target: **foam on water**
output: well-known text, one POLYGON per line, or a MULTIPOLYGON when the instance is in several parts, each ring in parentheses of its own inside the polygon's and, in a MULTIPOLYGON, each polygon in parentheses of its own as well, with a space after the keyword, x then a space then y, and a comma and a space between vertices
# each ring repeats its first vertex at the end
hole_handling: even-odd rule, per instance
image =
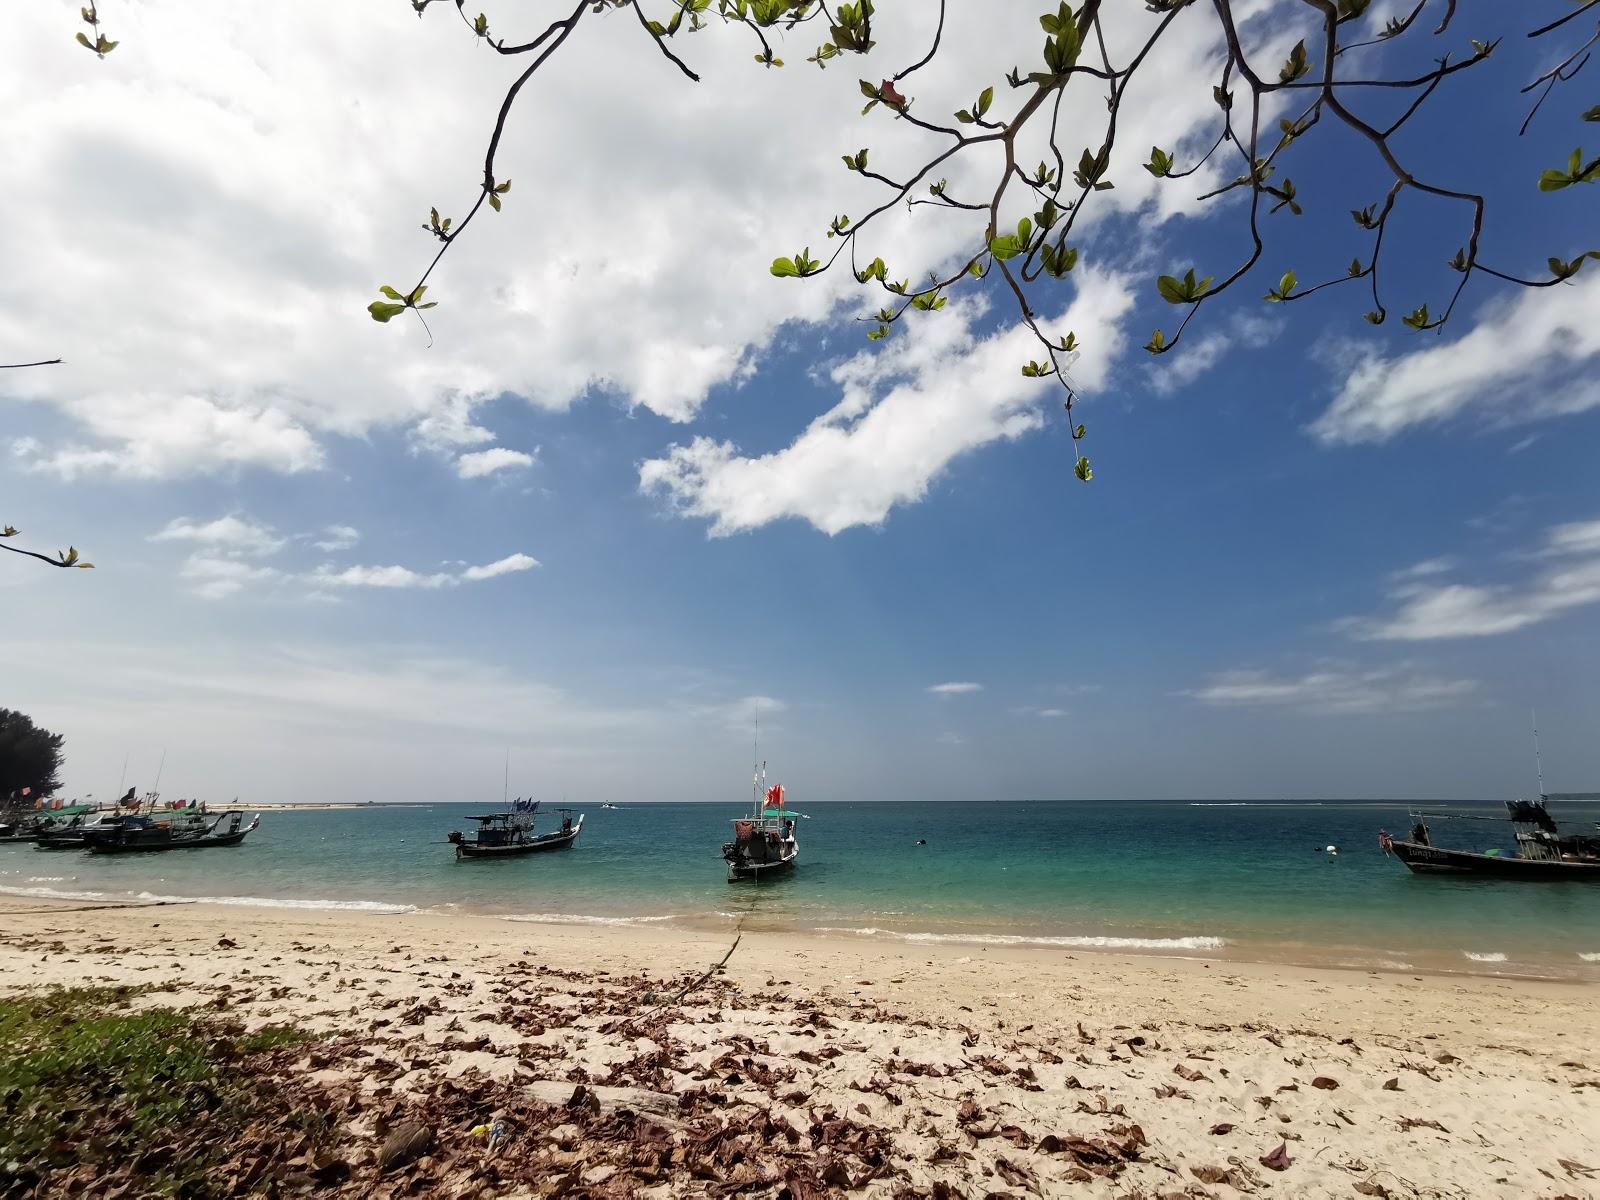
POLYGON ((128 902, 174 904, 207 904, 231 907, 255 907, 305 910, 360 911, 390 914, 408 913, 418 911, 414 905, 355 900, 315 899, 295 899, 242 896, 189 896, 162 894, 145 891, 132 894, 73 890, 45 887, 20 887, 0 885, 0 894, 40 898, 111 902, 128 902))
POLYGON ((1600 952, 1579 952, 1578 956, 1582 961, 1589 962, 1600 962, 1600 952))
POLYGON ((1499 952, 1481 952, 1463 951, 1464 956, 1468 959, 1475 962, 1496 963, 1507 961, 1507 954, 1499 952))
POLYGON ((612 917, 584 914, 544 913, 540 914, 514 914, 502 916, 503 920, 528 923, 592 925, 618 927, 629 927, 678 920, 677 914, 628 917, 612 917))
POLYGON ((1223 948, 1227 943, 1225 939, 1213 936, 1146 938, 1118 936, 1040 936, 1001 934, 946 934, 922 932, 903 932, 872 927, 854 928, 824 927, 817 932, 843 933, 866 937, 886 937, 914 943, 937 943, 1018 946, 1152 950, 1215 950, 1223 948))

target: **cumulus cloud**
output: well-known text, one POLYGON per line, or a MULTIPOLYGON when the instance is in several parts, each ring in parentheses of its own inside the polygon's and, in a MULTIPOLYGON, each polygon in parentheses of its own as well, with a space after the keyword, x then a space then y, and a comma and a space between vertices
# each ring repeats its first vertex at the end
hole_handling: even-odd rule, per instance
POLYGON ((479 478, 502 470, 531 467, 535 461, 534 455, 497 446, 481 451, 461 454, 456 461, 457 473, 463 479, 479 478))
POLYGON ((1430 340, 1425 348, 1391 358, 1369 353, 1357 360, 1330 406, 1310 427, 1314 437, 1329 445, 1385 442, 1406 430, 1474 415, 1500 426, 1582 412, 1600 406, 1600 386, 1594 368, 1600 360, 1600 272, 1585 272, 1574 283, 1521 292, 1488 305, 1467 333, 1447 341, 1430 340))
POLYGON ((1406 663, 1394 666, 1367 670, 1330 667, 1297 676, 1275 676, 1265 671, 1237 670, 1220 673, 1204 687, 1181 693, 1207 705, 1219 707, 1280 707, 1334 714, 1360 714, 1433 709, 1458 705, 1476 696, 1480 686, 1476 680, 1443 678, 1422 673, 1406 663))
MULTIPOLYGON (((854 356, 830 372, 840 392, 839 401, 785 448, 765 455, 743 456, 734 443, 702 437, 640 465, 640 487, 685 516, 708 519, 712 536, 723 536, 796 516, 831 536, 853 526, 881 524, 894 506, 920 499, 954 459, 977 448, 1039 428, 1059 389, 1022 377, 1017 366, 1039 352, 1026 331, 1010 325, 984 337, 974 330, 984 306, 971 299, 909 326, 887 348, 854 356)), ((1087 349, 1072 369, 1073 378, 1087 390, 1101 384, 1125 344, 1120 323, 1134 303, 1127 279, 1086 269, 1077 273, 1077 297, 1049 325, 1075 331, 1087 349)))
MULTIPOLYGON (((417 225, 431 203, 459 220, 471 199, 492 115, 520 63, 489 56, 443 5, 419 22, 407 5, 328 5, 306 0, 210 11, 202 22, 182 0, 145 0, 120 14, 118 53, 99 63, 61 34, 60 14, 46 5, 17 5, 0 48, 0 99, 9 117, 8 200, 31 220, 0 225, 0 353, 62 352, 66 365, 0 379, 0 396, 53 406, 68 428, 27 449, 25 462, 63 476, 111 475, 148 479, 252 469, 295 474, 324 466, 331 439, 410 429, 418 445, 458 454, 495 441, 477 414, 506 394, 555 411, 598 392, 680 423, 696 416, 711 389, 747 380, 785 321, 819 322, 860 297, 847 271, 799 284, 767 273, 773 255, 810 243, 835 212, 860 212, 883 198, 876 184, 839 170, 839 147, 875 139, 874 159, 893 175, 924 150, 919 138, 886 137, 846 78, 754 67, 746 30, 714 27, 686 46, 707 83, 688 84, 620 11, 584 15, 584 27, 526 90, 501 142, 500 171, 517 183, 502 212, 482 217, 431 276, 433 348, 413 320, 377 326, 363 310, 381 282, 405 287, 434 249, 417 225), (585 99, 550 116, 551 101, 578 95, 585 99)), ((1156 47, 1146 78, 1194 84, 1134 89, 1122 114, 1106 211, 1143 212, 1154 222, 1192 211, 1207 178, 1168 188, 1136 168, 1148 145, 1194 146, 1216 122, 1207 72, 1219 53, 1209 25, 1193 19, 1156 47)), ((964 47, 917 74, 917 103, 936 113, 968 104, 971 78, 993 78, 1038 54, 1035 5, 1012 1, 950 7, 945 43, 964 47)), ((929 209, 887 211, 868 247, 912 279, 964 252, 973 225, 929 209)), ((875 32, 884 59, 912 61, 927 47, 935 6, 909 5, 875 32)), ((1112 15, 1110 54, 1123 62, 1155 18, 1134 6, 1112 15)), ((1079 88, 1062 110, 1067 129, 1104 117, 1098 89, 1079 88)), ((868 495, 822 521, 874 520, 895 499, 868 495)), ((780 36, 778 50, 798 62, 816 41, 813 26, 780 36)), ((511 9, 497 34, 531 33, 544 17, 511 9)), ((913 497, 933 466, 907 471, 894 496, 913 497)), ((1029 422, 1019 407, 992 417, 1009 437, 1029 422)), ((953 165, 952 190, 972 180, 975 167, 953 165)), ((1011 361, 992 380, 1013 389, 1011 361)))
POLYGON ((367 588, 390 589, 434 589, 457 586, 464 582, 474 582, 531 569, 539 565, 538 560, 520 552, 481 566, 469 566, 456 571, 422 573, 400 565, 354 565, 338 570, 328 566, 321 567, 303 578, 317 587, 347 589, 367 588))
POLYGON ((344 525, 331 525, 324 528, 319 535, 311 535, 314 539, 311 543, 315 548, 327 552, 335 552, 354 547, 360 540, 360 531, 353 527, 344 525))
POLYGON ((1239 311, 1210 331, 1199 334, 1192 344, 1186 336, 1176 349, 1145 369, 1151 390, 1161 395, 1171 394, 1189 385, 1231 353, 1259 349, 1271 343, 1282 331, 1284 321, 1239 311))
POLYGON ((1493 636, 1518 631, 1600 602, 1600 522, 1596 520, 1553 526, 1531 557, 1554 562, 1531 579, 1512 584, 1474 584, 1455 582, 1428 582, 1441 572, 1403 578, 1390 591, 1393 609, 1382 615, 1343 618, 1335 626, 1361 640, 1414 641, 1493 636))
POLYGON ((221 599, 238 593, 253 585, 273 583, 283 579, 283 573, 273 568, 249 564, 236 558, 222 558, 211 554, 197 553, 190 556, 179 569, 180 577, 190 584, 191 592, 205 599, 221 599))
POLYGON ((967 681, 957 681, 955 682, 945 682, 930 686, 925 690, 931 694, 943 697, 976 693, 982 691, 984 686, 980 683, 967 681))
POLYGON ((186 542, 199 544, 215 552, 254 556, 272 555, 284 546, 285 539, 276 535, 270 527, 237 515, 227 515, 205 523, 186 517, 176 518, 148 539, 155 542, 186 542))

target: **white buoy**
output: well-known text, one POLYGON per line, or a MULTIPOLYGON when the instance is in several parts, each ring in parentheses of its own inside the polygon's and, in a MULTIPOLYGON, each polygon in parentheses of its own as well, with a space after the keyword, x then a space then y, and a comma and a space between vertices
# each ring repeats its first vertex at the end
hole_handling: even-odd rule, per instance
POLYGON ((1338 852, 1337 846, 1331 844, 1326 847, 1326 852, 1330 855, 1336 856, 1338 852))

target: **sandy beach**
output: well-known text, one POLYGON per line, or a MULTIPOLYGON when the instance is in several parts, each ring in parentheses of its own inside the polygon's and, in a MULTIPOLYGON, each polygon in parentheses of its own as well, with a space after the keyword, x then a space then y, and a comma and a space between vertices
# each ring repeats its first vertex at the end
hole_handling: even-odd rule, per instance
POLYGON ((738 940, 668 928, 555 926, 482 917, 219 908, 196 905, 104 907, 16 899, 0 904, 0 976, 7 990, 63 985, 155 985, 140 1002, 208 1006, 254 1024, 289 1022, 330 1035, 296 1063, 343 1111, 351 1194, 528 1195, 749 1194, 1223 1196, 1261 1191, 1294 1196, 1583 1196, 1600 1188, 1600 1028, 1593 989, 1549 982, 1433 977, 1035 950, 889 946, 791 934, 745 933, 738 940), (430 1126, 429 1152, 380 1176, 382 1135, 405 1116, 430 1126), (493 1157, 472 1129, 499 1114, 507 1132, 493 1157))

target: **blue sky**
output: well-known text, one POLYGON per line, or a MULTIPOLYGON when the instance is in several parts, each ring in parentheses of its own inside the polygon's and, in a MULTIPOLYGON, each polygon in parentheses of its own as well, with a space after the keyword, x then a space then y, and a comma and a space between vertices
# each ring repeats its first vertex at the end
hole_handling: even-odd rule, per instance
MULTIPOLYGON (((312 57, 301 90, 334 114, 326 139, 291 121, 261 144, 269 179, 237 181, 227 148, 187 149, 265 117, 283 79, 229 65, 254 36, 293 42, 292 14, 263 34, 233 23, 200 34, 159 3, 128 15, 127 60, 52 62, 58 29, 30 15, 10 74, 69 69, 84 82, 5 119, 31 185, 80 170, 87 185, 36 235, 8 228, 0 351, 67 357, 48 380, 8 372, 0 515, 43 548, 74 541, 98 564, 91 574, 0 563, 0 600, 14 633, 2 702, 68 734, 68 789, 110 794, 128 755, 129 781, 147 785, 164 750, 164 792, 266 799, 466 799, 493 794, 509 747, 516 791, 583 799, 740 799, 756 710, 767 757, 798 799, 1512 795, 1532 788, 1527 712, 1537 705, 1550 786, 1591 789, 1600 770, 1599 269, 1540 294, 1475 282, 1443 335, 1410 333, 1397 316, 1424 299, 1437 312, 1465 221, 1449 204, 1406 200, 1385 269, 1392 320, 1374 332, 1343 290, 1288 307, 1255 302, 1282 269, 1321 279, 1367 249, 1344 210, 1377 200, 1384 185, 1363 147, 1333 131, 1293 174, 1311 212, 1272 217, 1262 276, 1199 317, 1184 347, 1155 363, 1137 347, 1175 312, 1155 295, 1154 274, 1192 264, 1220 276, 1240 249, 1239 210, 1165 212, 1142 191, 1091 229, 1079 288, 1046 297, 1081 332, 1092 485, 1071 479, 1072 447, 1049 390, 1017 379, 1005 297, 981 290, 866 351, 850 290, 770 279, 764 262, 827 224, 837 173, 729 172, 730 146, 766 154, 737 116, 643 183, 611 174, 604 148, 575 153, 559 187, 530 183, 444 272, 436 343, 365 319, 367 279, 415 262, 423 247, 402 237, 419 172, 457 170, 438 115, 376 116, 339 89, 380 63, 312 57), (300 224, 316 175, 376 131, 394 140, 354 182, 353 210, 300 224), (632 256, 595 234, 595 212, 633 203, 632 256), (23 128, 36 123, 119 147, 77 160, 23 128), (167 241, 162 197, 189 179, 184 238, 167 241), (787 200, 768 222, 747 219, 765 183, 787 200), (151 298, 132 315, 114 297, 142 286, 151 298), (706 219, 670 221, 678 203, 706 219)), ((1516 90, 1550 53, 1510 38, 1474 88, 1450 86, 1426 137, 1400 142, 1414 168, 1490 189, 1485 258, 1529 274, 1596 241, 1592 188, 1540 196, 1532 182, 1582 140, 1577 92, 1558 92, 1525 140, 1516 90), (1491 171, 1461 162, 1487 144, 1504 154, 1491 171)), ((486 72, 403 21, 374 32, 382 48, 473 81, 486 72)), ((1153 97, 1135 119, 1202 137, 1211 114, 1153 97)), ((830 153, 861 133, 843 117, 793 136, 830 153)), ((1293 39, 1281 6, 1260 3, 1253 28, 1266 46, 1293 39)), ((533 120, 507 152, 540 162, 548 126, 533 120)), ((1462 43, 1490 14, 1464 5, 1462 43)), ((710 122, 706 100, 660 95, 710 122)), ((1206 60, 1199 33, 1172 64, 1206 60)))

